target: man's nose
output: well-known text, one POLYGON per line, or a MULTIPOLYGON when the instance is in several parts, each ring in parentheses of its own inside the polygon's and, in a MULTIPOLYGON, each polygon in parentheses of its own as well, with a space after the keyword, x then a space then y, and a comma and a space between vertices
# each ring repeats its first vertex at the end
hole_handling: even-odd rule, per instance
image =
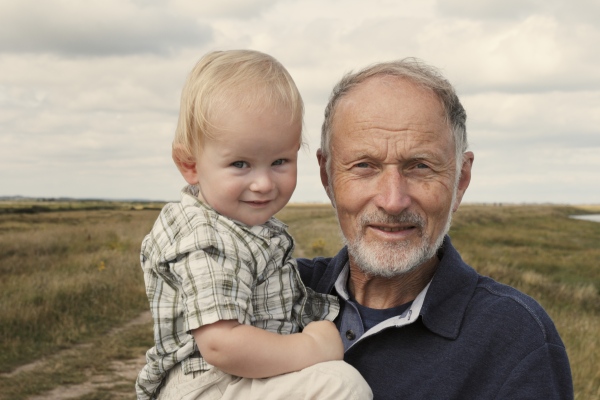
POLYGON ((390 215, 397 215, 409 207, 411 203, 411 198, 409 194, 409 184, 406 178, 396 166, 386 166, 381 173, 376 187, 377 192, 374 198, 375 205, 390 215))
POLYGON ((259 172, 257 171, 254 175, 252 181, 250 185, 250 190, 255 192, 264 193, 270 192, 273 188, 274 184, 273 185, 273 180, 269 173, 265 172, 259 172))

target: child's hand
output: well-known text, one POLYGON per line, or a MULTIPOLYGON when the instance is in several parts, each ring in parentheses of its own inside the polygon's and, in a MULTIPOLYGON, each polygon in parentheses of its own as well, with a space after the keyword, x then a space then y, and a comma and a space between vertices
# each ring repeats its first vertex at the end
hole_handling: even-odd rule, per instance
POLYGON ((324 358, 322 361, 343 360, 344 349, 340 334, 335 324, 329 321, 324 320, 309 323, 301 333, 311 336, 314 340, 316 344, 316 351, 324 358))

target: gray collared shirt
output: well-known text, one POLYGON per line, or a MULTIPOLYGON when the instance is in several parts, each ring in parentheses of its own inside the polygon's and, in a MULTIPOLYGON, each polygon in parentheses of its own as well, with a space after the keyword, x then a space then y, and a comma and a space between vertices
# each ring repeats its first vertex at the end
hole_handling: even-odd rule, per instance
POLYGON ((334 285, 335 290, 340 298, 345 301, 342 313, 339 317, 338 325, 344 345, 345 351, 363 339, 387 328, 398 327, 409 324, 415 321, 419 314, 429 286, 429 284, 423 289, 408 308, 400 314, 387 319, 377 324, 365 332, 363 322, 356 304, 351 299, 347 289, 347 284, 349 277, 349 266, 348 261, 344 266, 334 285))

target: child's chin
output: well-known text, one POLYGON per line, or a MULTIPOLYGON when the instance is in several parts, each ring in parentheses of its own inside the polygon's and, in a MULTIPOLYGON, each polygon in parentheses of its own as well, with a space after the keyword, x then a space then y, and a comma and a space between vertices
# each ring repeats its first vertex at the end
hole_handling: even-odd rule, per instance
POLYGON ((271 217, 267 218, 246 218, 238 219, 239 222, 241 222, 246 225, 250 226, 254 226, 261 225, 267 222, 270 218, 271 217))

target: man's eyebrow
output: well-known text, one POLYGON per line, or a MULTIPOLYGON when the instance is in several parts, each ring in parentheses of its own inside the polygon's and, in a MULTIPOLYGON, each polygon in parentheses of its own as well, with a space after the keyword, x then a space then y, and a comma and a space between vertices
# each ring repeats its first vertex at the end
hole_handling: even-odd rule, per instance
POLYGON ((429 160, 433 158, 436 158, 436 155, 434 153, 428 152, 426 153, 421 153, 415 154, 410 157, 410 159, 417 160, 429 160))
POLYGON ((371 159, 375 158, 373 154, 369 152, 364 151, 364 149, 360 149, 355 152, 348 152, 344 157, 343 155, 343 160, 346 162, 353 162, 357 160, 367 159, 371 159))
POLYGON ((409 159, 425 159, 440 158, 444 158, 440 156, 444 155, 440 152, 438 152, 429 150, 427 151, 423 151, 410 155, 409 159))
POLYGON ((377 157, 375 156, 370 152, 367 152, 363 151, 359 153, 355 153, 353 156, 354 159, 367 159, 373 158, 377 157))

